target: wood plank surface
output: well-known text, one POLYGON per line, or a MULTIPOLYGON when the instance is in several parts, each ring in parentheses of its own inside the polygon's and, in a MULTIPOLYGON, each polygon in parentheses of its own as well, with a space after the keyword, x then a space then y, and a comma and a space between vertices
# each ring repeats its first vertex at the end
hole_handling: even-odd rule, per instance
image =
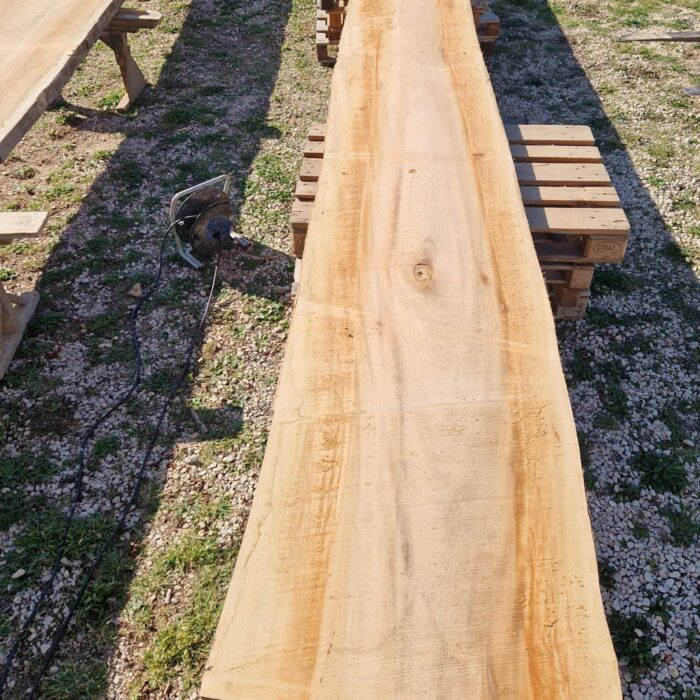
POLYGON ((570 163, 517 163, 515 166, 519 184, 526 186, 611 186, 612 182, 604 165, 588 163, 584 164, 570 163))
POLYGON ((623 210, 615 208, 569 208, 547 207, 526 207, 526 213, 532 233, 563 233, 577 235, 595 234, 626 235, 630 230, 630 225, 623 210))
POLYGON ((4 212, 0 213, 0 244, 9 243, 16 239, 36 237, 41 234, 48 220, 48 212, 42 211, 36 212, 4 212))
POLYGON ((0 0, 0 75, 2 79, 0 95, 0 162, 6 159, 12 149, 45 110, 50 103, 58 97, 62 88, 119 9, 124 0, 23 0, 19 2, 0 0))
MULTIPOLYGON (((579 206, 616 207, 620 206, 620 199, 614 187, 545 187, 524 186, 520 188, 523 203, 527 206, 567 206, 572 207, 579 206)), ((308 196, 308 191, 303 193, 308 196)))
POLYGON ((521 199, 509 147, 477 41, 469 4, 452 0, 352 0, 333 79, 326 148, 265 458, 249 520, 204 676, 201 694, 206 698, 306 699, 505 698, 619 699, 618 670, 603 611, 575 428, 559 357, 550 307, 521 199))
POLYGON ((603 159, 597 147, 593 146, 582 146, 520 145, 513 144, 510 149, 515 162, 547 162, 554 163, 561 162, 584 163, 602 163, 603 159))
POLYGON ((507 125, 505 129, 509 142, 513 144, 552 145, 566 145, 595 146, 595 139, 590 128, 586 126, 572 125, 507 125))
POLYGON ((659 32, 642 32, 623 35, 619 40, 629 42, 656 42, 660 41, 675 42, 700 42, 700 31, 663 31, 659 32))

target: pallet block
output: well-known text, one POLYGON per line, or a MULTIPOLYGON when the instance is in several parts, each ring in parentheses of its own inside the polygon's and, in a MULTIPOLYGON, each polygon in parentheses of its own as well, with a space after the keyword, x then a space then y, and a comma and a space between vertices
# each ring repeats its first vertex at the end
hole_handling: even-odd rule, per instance
MULTIPOLYGON (((595 263, 617 263, 623 261, 629 237, 630 226, 608 174, 590 128, 586 126, 508 125, 506 129, 528 221, 556 319, 581 318, 587 306, 595 263)), ((290 219, 293 252, 298 258, 302 257, 323 163, 325 144, 325 125, 316 123, 311 128, 304 146, 304 154, 290 219)))

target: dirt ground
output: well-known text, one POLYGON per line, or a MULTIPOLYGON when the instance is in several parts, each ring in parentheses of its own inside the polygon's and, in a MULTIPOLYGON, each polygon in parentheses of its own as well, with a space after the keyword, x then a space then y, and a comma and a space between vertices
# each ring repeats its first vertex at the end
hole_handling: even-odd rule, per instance
MULTIPOLYGON (((314 0, 149 0, 147 6, 164 14, 160 27, 133 37, 133 52, 152 85, 134 110, 124 115, 113 111, 120 97, 119 71, 108 48, 97 45, 63 92, 63 100, 43 117, 0 169, 0 208, 49 210, 51 217, 46 236, 0 249, 0 278, 9 290, 40 289, 39 310, 0 390, 0 664, 47 576, 75 490, 78 445, 87 424, 125 390, 131 380, 134 359, 127 322, 133 285, 152 286, 170 198, 176 191, 226 171, 233 175, 236 230, 254 245, 225 253, 211 316, 196 349, 194 365, 170 412, 125 533, 104 561, 41 690, 45 698, 194 698, 255 489, 289 317, 293 266, 287 221, 308 125, 325 119, 332 72, 314 61, 314 0)), ((618 35, 641 28, 681 29, 700 26, 700 2, 648 0, 497 0, 504 31, 490 66, 503 117, 533 123, 590 123, 634 229, 624 265, 603 267, 596 273, 591 310, 583 321, 558 324, 560 348, 580 437, 603 594, 627 698, 700 698, 700 447, 700 196, 700 100, 685 97, 683 87, 700 83, 698 46, 621 44, 618 35)), ((83 493, 52 594, 16 658, 6 696, 19 698, 99 546, 133 492, 139 462, 160 407, 181 367, 193 325, 202 309, 213 271, 188 269, 168 246, 163 284, 138 321, 145 366, 143 387, 91 440, 83 493)))

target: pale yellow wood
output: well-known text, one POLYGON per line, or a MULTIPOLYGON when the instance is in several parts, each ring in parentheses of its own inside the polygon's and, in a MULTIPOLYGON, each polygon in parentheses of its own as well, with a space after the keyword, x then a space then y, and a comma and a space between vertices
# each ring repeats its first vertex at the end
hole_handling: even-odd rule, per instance
POLYGON ((554 206, 579 206, 616 207, 620 206, 620 200, 614 187, 545 187, 524 186, 520 188, 522 198, 525 205, 554 206))
POLYGON ((10 243, 16 239, 30 238, 38 236, 42 233, 48 219, 48 212, 40 211, 42 212, 4 212, 0 213, 0 245, 10 243))
POLYGON ((590 127, 578 125, 506 125, 506 133, 511 144, 552 145, 570 145, 595 146, 595 139, 590 127))
POLYGON ((162 20, 162 15, 158 12, 151 10, 147 10, 132 8, 121 8, 113 18, 108 26, 107 31, 112 32, 121 32, 134 33, 144 29, 151 29, 157 27, 162 20))
POLYGON ((124 0, 0 0, 0 74, 1 78, 0 103, 0 162, 6 158, 12 149, 52 101, 56 99, 74 71, 105 29, 124 0))
POLYGON ((624 211, 618 208, 587 208, 528 207, 526 211, 530 228, 533 233, 556 233, 579 234, 624 235, 629 233, 630 226, 624 211))
POLYGON ((520 184, 527 186, 611 186, 612 182, 603 164, 588 163, 583 164, 573 163, 517 163, 515 166, 520 184))
POLYGON ((477 41, 469 4, 453 0, 352 0, 334 73, 326 149, 267 449, 250 517, 202 684, 205 698, 401 700, 409 698, 606 700, 620 697, 618 671, 603 612, 575 429, 559 357, 551 313, 506 137, 477 41))
POLYGON ((561 162, 584 163, 602 163, 602 157, 597 147, 593 146, 568 146, 534 145, 514 145, 510 148, 515 162, 547 162, 552 163, 561 162))
POLYGON ((8 295, 0 282, 0 380, 4 376, 20 343, 25 330, 37 307, 40 295, 36 292, 26 292, 20 295, 8 295))

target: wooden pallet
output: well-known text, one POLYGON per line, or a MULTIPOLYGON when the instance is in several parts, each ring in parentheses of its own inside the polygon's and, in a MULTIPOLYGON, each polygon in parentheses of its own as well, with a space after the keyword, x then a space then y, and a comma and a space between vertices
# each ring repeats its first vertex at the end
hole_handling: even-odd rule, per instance
MULTIPOLYGON (((329 47, 339 45, 349 0, 317 0, 316 35, 317 59, 323 65, 330 66, 334 65, 336 58, 329 53, 329 47)), ((496 41, 500 35, 500 19, 483 0, 472 1, 472 9, 477 33, 482 51, 487 56, 491 55, 496 41)))
MULTIPOLYGON (((608 174, 590 128, 586 126, 508 125, 506 129, 530 229, 556 318, 561 319, 580 318, 585 312, 589 299, 594 263, 618 263, 623 260, 629 238, 630 226, 608 174)), ((303 257, 304 246, 322 169, 325 146, 325 126, 317 123, 309 129, 290 219, 293 253, 299 258, 303 257)))

